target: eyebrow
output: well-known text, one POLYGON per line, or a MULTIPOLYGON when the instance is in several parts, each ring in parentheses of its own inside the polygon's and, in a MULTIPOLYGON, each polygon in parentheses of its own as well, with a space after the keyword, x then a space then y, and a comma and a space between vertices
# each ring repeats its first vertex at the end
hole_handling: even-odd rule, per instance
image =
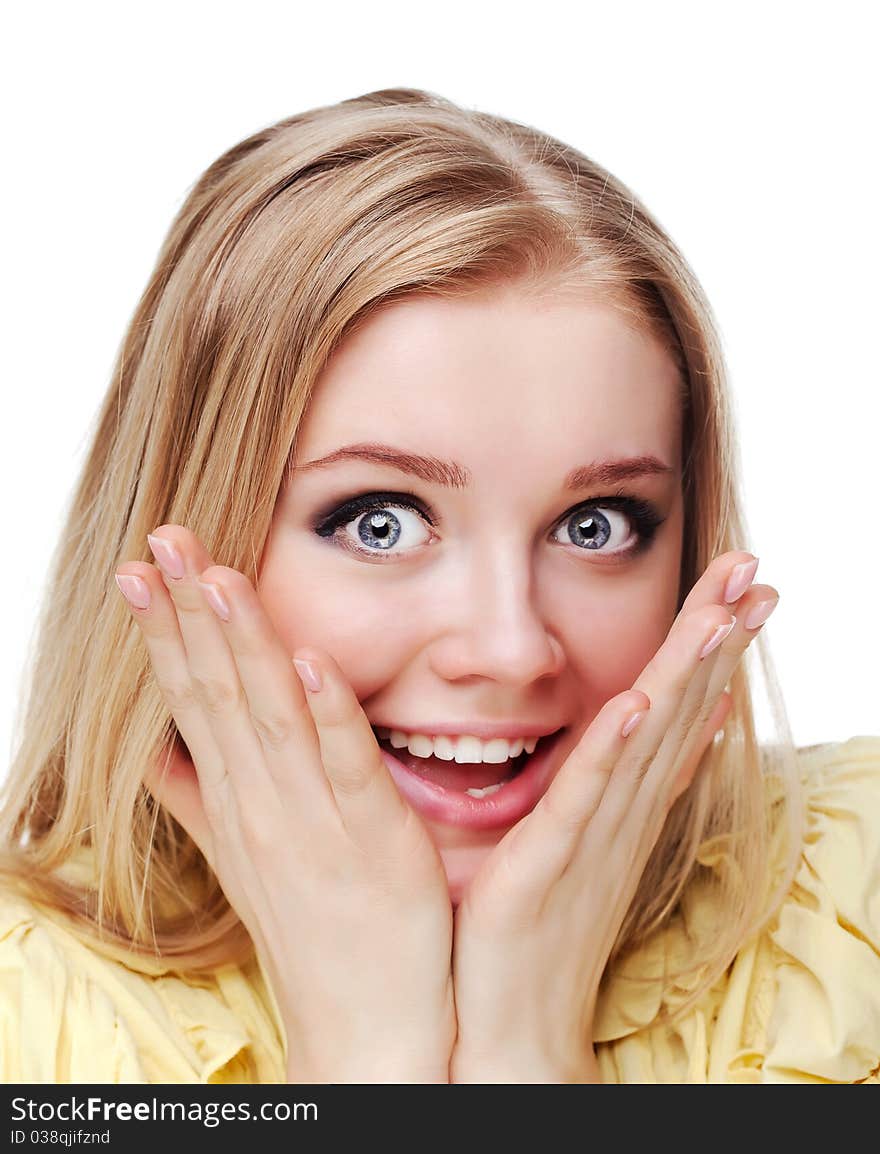
MULTIPOLYGON (((343 461, 359 460, 392 467, 401 472, 413 475, 428 483, 453 488, 468 488, 472 479, 470 471, 456 462, 446 462, 434 457, 415 454, 392 446, 374 442, 365 442, 344 446, 325 456, 293 467, 293 472, 304 472, 326 467, 343 461)), ((675 469, 651 455, 640 455, 632 457, 593 462, 573 469, 566 477, 564 484, 565 490, 577 490, 598 485, 608 485, 644 476, 673 474, 675 469)))

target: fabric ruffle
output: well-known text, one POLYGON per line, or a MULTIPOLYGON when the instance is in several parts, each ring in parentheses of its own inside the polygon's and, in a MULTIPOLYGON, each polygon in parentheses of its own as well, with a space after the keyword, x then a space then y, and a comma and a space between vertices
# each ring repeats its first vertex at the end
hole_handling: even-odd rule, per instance
POLYGON ((17 898, 4 896, 0 911, 0 1079, 7 1083, 272 1083, 285 1081, 284 1042, 274 999, 256 962, 246 970, 233 966, 222 967, 203 980, 184 979, 158 965, 150 976, 98 955, 56 921, 17 898))
MULTIPOLYGON (((689 919, 698 918, 708 899, 696 887, 689 890, 684 912, 609 981, 598 1009, 594 1033, 601 1076, 609 1082, 718 1082, 727 1083, 880 1082, 880 736, 862 736, 798 750, 806 811, 801 861, 793 886, 768 928, 740 950, 731 967, 682 1020, 672 1025, 650 1026, 661 1008, 674 1011, 688 993, 657 978, 641 985, 631 979, 661 974, 686 955, 689 919)), ((707 865, 724 850, 705 843, 700 858, 707 865)))

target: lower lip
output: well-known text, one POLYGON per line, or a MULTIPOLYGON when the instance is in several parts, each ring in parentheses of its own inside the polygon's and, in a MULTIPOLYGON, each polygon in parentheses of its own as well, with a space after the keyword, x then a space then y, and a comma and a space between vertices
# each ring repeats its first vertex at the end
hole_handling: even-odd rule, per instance
POLYGON ((555 750, 566 730, 559 731, 529 758, 523 770, 498 791, 482 798, 476 798, 462 792, 446 789, 417 775, 385 749, 380 747, 385 764, 404 798, 423 816, 433 821, 474 830, 485 830, 512 826, 532 810, 548 786, 556 765, 555 750))

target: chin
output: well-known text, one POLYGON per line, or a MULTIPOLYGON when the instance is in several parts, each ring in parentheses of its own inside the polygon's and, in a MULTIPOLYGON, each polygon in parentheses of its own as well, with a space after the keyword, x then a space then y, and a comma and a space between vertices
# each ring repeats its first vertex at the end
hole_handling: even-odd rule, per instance
MULTIPOLYGON (((461 903, 471 883, 485 862, 497 847, 520 822, 527 819, 527 815, 511 826, 478 830, 469 829, 424 819, 426 829, 440 856, 445 870, 451 903, 454 908, 461 903)), ((566 733, 558 745, 545 790, 581 738, 586 725, 566 733)))
POLYGON ((483 862, 491 853, 496 843, 486 845, 472 846, 438 847, 446 873, 451 903, 454 909, 460 904, 470 884, 483 862))

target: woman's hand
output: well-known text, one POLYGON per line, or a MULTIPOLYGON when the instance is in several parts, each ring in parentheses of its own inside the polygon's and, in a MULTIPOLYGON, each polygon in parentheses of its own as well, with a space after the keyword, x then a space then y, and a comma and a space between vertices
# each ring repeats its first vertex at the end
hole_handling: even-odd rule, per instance
POLYGON ((215 565, 195 535, 179 525, 164 525, 150 539, 162 572, 145 562, 127 562, 118 569, 123 591, 147 608, 130 603, 149 651, 156 678, 188 752, 172 748, 167 773, 162 773, 164 758, 148 772, 144 783, 194 839, 251 936, 276 996, 287 1033, 289 1081, 299 1082, 445 1082, 456 1028, 451 976, 452 910, 443 864, 419 817, 403 802, 384 763, 369 722, 335 662, 320 650, 296 651, 320 670, 324 686, 317 692, 306 692, 251 583, 237 570, 215 565))
POLYGON ((777 590, 765 585, 728 590, 728 580, 738 563, 755 561, 749 554, 727 553, 715 559, 690 593, 660 650, 644 669, 633 688, 609 700, 583 734, 534 810, 508 832, 476 874, 455 914, 453 971, 459 1032, 450 1069, 452 1082, 566 1082, 599 1081, 592 1041, 593 1017, 600 980, 621 926, 673 802, 688 785, 707 746, 729 711, 728 679, 760 625, 748 619, 760 603, 778 599, 777 590), (736 626, 704 660, 699 657, 708 640, 736 614, 736 626), (627 718, 639 711, 647 711, 627 738, 620 735, 627 718))

